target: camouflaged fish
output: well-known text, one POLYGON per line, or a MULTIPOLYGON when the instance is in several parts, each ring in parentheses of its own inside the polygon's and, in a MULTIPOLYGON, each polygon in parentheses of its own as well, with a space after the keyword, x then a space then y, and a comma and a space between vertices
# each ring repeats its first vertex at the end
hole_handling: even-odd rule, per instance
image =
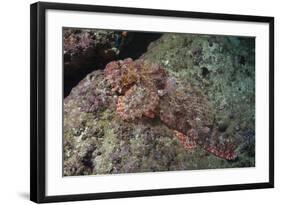
POLYGON ((179 81, 175 77, 169 76, 167 71, 161 66, 141 59, 133 61, 129 58, 122 61, 113 61, 106 65, 105 72, 106 78, 110 83, 113 91, 116 91, 119 95, 117 103, 117 112, 121 119, 125 121, 134 121, 143 117, 154 118, 158 116, 165 125, 174 131, 175 135, 180 141, 184 148, 188 150, 199 146, 218 157, 233 161, 237 156, 235 150, 236 146, 231 137, 225 135, 219 131, 215 124, 215 112, 213 106, 199 89, 191 85, 191 83, 179 81))

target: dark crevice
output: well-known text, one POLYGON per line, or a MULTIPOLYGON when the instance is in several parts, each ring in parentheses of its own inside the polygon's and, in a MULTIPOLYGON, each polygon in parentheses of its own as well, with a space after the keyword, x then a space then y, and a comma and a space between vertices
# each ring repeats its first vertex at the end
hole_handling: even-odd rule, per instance
MULTIPOLYGON (((64 55, 64 97, 67 97, 71 91, 73 87, 75 87, 81 80, 85 78, 87 74, 91 73, 92 71, 105 68, 106 64, 113 60, 121 60, 127 58, 137 59, 143 54, 147 51, 147 47, 148 47, 150 43, 156 40, 161 37, 162 33, 153 33, 129 32, 128 35, 129 41, 124 45, 120 51, 119 55, 110 59, 105 59, 101 61, 102 57, 97 61, 93 60, 95 59, 90 55, 85 57, 85 59, 79 61, 79 65, 74 65, 79 68, 84 68, 79 70, 79 72, 75 72, 75 74, 67 74, 66 69, 76 69, 71 67, 68 65, 69 57, 64 55)), ((93 55, 98 56, 95 52, 93 55)))
POLYGON ((207 69, 209 68, 203 67, 202 66, 201 71, 203 78, 206 78, 210 71, 207 69))
POLYGON ((118 59, 123 59, 128 58, 137 59, 143 54, 147 51, 147 47, 148 47, 150 43, 160 38, 162 34, 160 33, 139 33, 135 32, 137 33, 131 33, 131 41, 129 41, 128 45, 127 43, 121 51, 118 57, 118 59))

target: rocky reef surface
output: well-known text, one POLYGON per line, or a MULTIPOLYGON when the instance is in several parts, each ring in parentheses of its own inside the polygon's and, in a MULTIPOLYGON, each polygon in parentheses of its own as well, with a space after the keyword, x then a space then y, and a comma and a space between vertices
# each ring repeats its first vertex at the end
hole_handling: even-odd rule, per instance
POLYGON ((79 79, 80 80, 79 76, 83 77, 84 76, 91 71, 99 68, 104 66, 104 65, 117 57, 125 43, 127 39, 121 32, 117 32, 106 30, 83 29, 65 28, 63 29, 64 51, 64 81, 65 95, 67 95, 74 84, 75 85, 79 79))
POLYGON ((243 166, 255 166, 255 37, 241 37, 212 35, 164 34, 160 39, 151 43, 147 51, 141 58, 146 59, 164 66, 168 70, 182 80, 190 82, 199 87, 213 104, 215 111, 215 121, 220 131, 227 135, 234 136, 240 143, 239 149, 241 162, 243 166))
POLYGON ((94 70, 104 68, 106 64, 115 59, 122 59, 130 55, 131 58, 135 59, 142 55, 146 50, 150 42, 159 38, 162 35, 158 33, 139 33, 123 31, 100 30, 96 29, 65 28, 64 27, 63 32, 64 78, 64 96, 67 96, 72 88, 77 85, 79 81, 83 79, 86 75, 94 70))
MULTIPOLYGON (((75 87, 64 101, 64 176, 99 174, 163 171, 204 169, 237 167, 247 167, 255 165, 255 123, 254 52, 255 46, 253 38, 245 38, 221 36, 171 34, 164 34, 160 39, 155 41, 149 46, 147 52, 140 58, 157 66, 153 68, 161 77, 154 75, 153 80, 141 80, 133 73, 126 73, 126 77, 122 79, 123 84, 112 84, 114 78, 109 78, 109 73, 101 69, 90 73, 75 87), (174 82, 194 87, 193 93, 200 92, 212 106, 213 111, 211 123, 205 120, 206 124, 211 124, 209 129, 217 128, 216 139, 233 139, 236 145, 235 150, 238 157, 233 160, 227 160, 212 153, 202 146, 198 146, 193 149, 185 149, 180 138, 175 135, 175 129, 179 128, 167 119, 169 106, 166 102, 171 102, 171 96, 178 92, 171 92, 172 95, 168 95, 160 82, 168 76, 173 77, 169 84, 172 91, 171 86, 174 82), (128 118, 122 106, 126 100, 136 96, 136 92, 143 100, 130 106, 140 108, 133 119, 128 118), (142 96, 147 96, 154 100, 148 101, 142 96), (159 68, 165 69, 165 73, 159 72, 159 68), (144 103, 150 105, 144 107, 144 103), (147 92, 147 88, 152 91, 147 92)), ((183 113, 176 109, 172 109, 173 114, 184 116, 195 114, 183 109, 183 113)), ((184 95, 188 100, 188 92, 184 90, 184 95)), ((173 102, 177 102, 178 97, 173 97, 173 102)), ((121 65, 113 61, 110 65, 121 65)), ((136 109, 130 109, 126 112, 136 111, 136 109)), ((194 123, 199 126, 203 128, 200 123, 194 123)), ((203 99, 203 104, 208 107, 203 99)), ((153 67, 149 64, 149 68, 153 67)))

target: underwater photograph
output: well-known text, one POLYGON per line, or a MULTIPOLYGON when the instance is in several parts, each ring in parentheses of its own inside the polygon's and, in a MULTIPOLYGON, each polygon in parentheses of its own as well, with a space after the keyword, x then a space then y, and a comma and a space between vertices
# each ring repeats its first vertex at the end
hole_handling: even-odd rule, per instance
POLYGON ((255 37, 182 33, 165 33, 141 31, 130 31, 64 27, 62 36, 63 48, 62 52, 63 68, 63 176, 95 175, 193 170, 255 167, 255 37))

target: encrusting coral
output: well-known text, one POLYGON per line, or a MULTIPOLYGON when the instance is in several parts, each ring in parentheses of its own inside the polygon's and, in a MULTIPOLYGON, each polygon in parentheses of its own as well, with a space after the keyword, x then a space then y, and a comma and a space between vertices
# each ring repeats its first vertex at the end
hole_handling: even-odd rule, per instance
POLYGON ((186 82, 178 81, 175 77, 169 76, 167 71, 161 66, 141 59, 134 61, 129 58, 122 61, 114 61, 108 64, 105 69, 106 78, 111 85, 113 91, 116 91, 119 95, 117 105, 117 112, 121 119, 127 121, 132 121, 144 117, 155 118, 157 115, 164 124, 175 132, 175 135, 183 145, 185 149, 191 149, 198 145, 216 156, 229 160, 234 160, 237 156, 235 152, 235 144, 230 136, 223 135, 215 125, 215 113, 212 105, 199 89, 186 82))

